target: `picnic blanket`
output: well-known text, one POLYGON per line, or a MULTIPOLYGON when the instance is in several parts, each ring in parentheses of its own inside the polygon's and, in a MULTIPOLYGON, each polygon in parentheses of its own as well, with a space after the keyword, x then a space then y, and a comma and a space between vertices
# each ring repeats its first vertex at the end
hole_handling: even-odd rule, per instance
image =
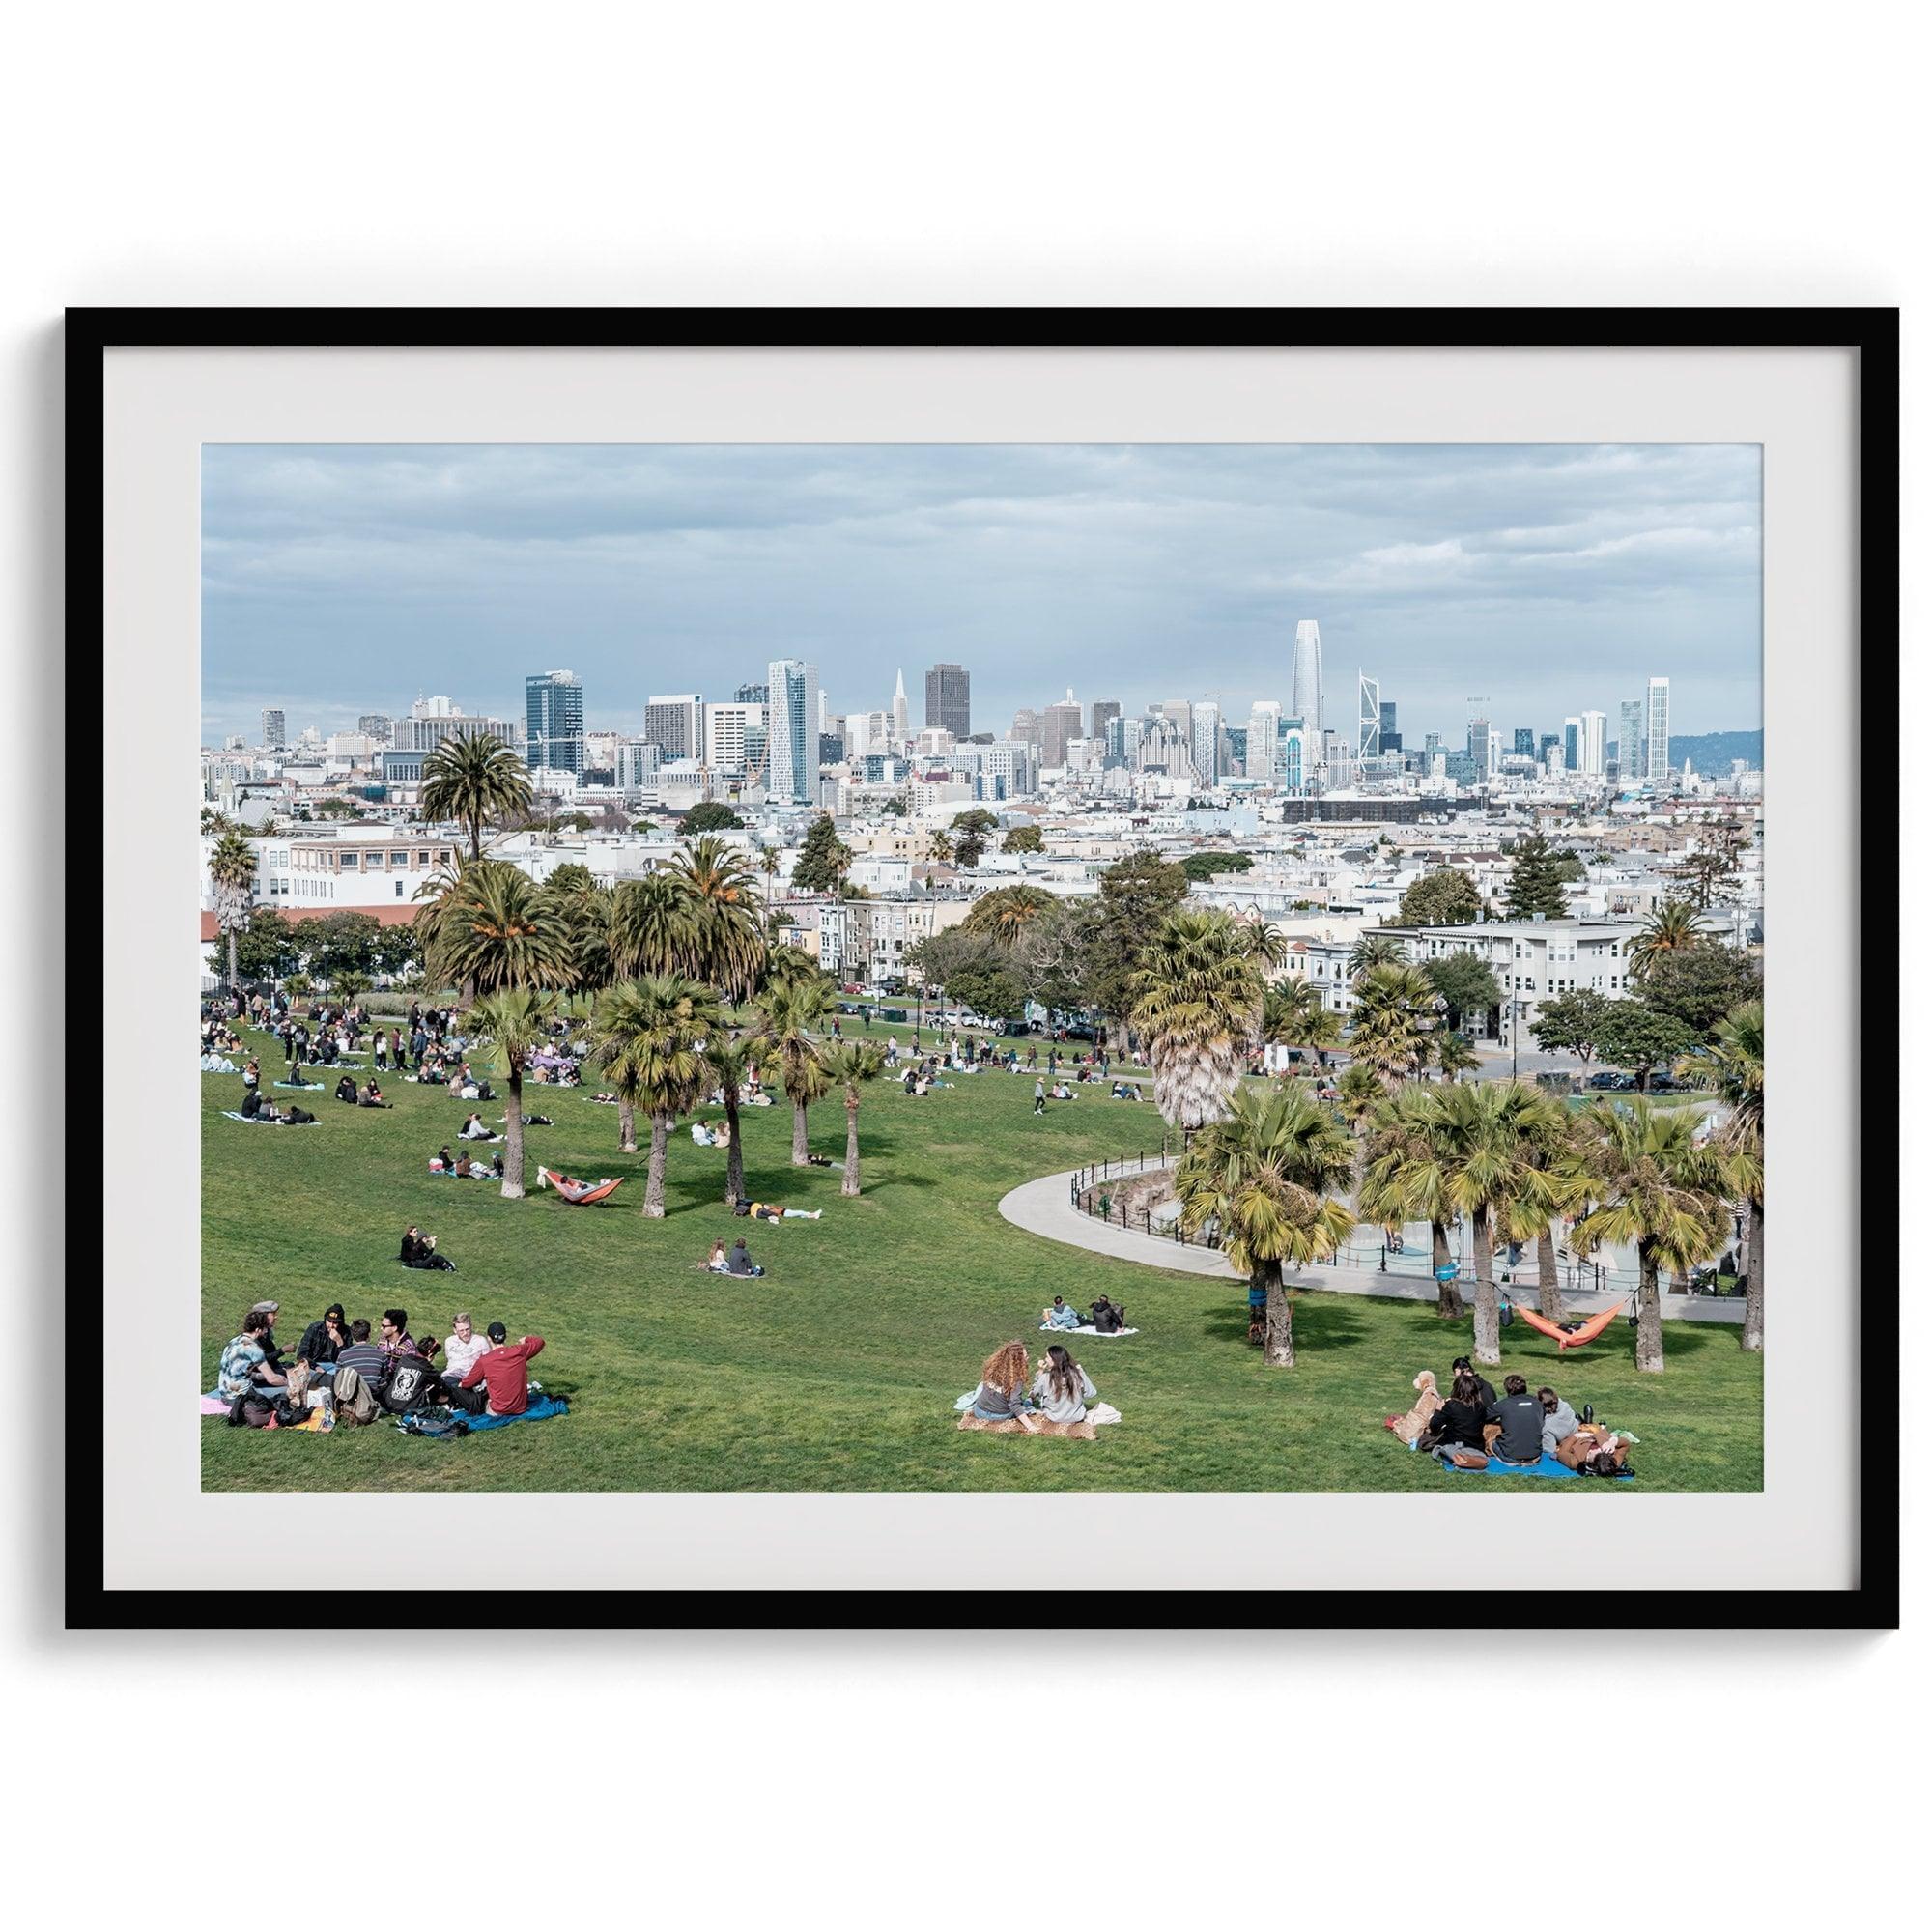
POLYGON ((317 1123, 314 1122, 293 1122, 280 1120, 270 1121, 264 1120, 259 1117, 252 1118, 239 1112, 223 1110, 223 1118, 248 1124, 261 1124, 279 1125, 288 1124, 304 1125, 317 1123))
POLYGON ((448 1424, 426 1424, 414 1416, 398 1420, 395 1427, 410 1435, 444 1441, 456 1439, 462 1435, 569 1414, 569 1405, 559 1398, 542 1394, 535 1397, 524 1412, 514 1415, 467 1415, 452 1413, 448 1424))
POLYGON ((225 1416, 229 1414, 231 1405, 223 1401, 214 1392, 203 1392, 200 1397, 200 1414, 225 1416))
MULTIPOLYGON (((1483 1470, 1457 1468, 1454 1464, 1438 1458, 1438 1465, 1454 1474, 1482 1474, 1556 1479, 1579 1479, 1578 1472, 1567 1466, 1547 1451, 1536 1463, 1527 1465, 1513 1464, 1492 1457, 1483 1470)), ((1622 1481, 1635 1480, 1633 1473, 1625 1470, 1612 1480, 1622 1481)))
POLYGON ((272 1083, 274 1087, 296 1091, 320 1091, 327 1084, 324 1082, 312 1082, 277 1080, 272 1083))
POLYGON ((1139 1332, 1138 1328, 1130 1326, 1112 1331, 1101 1331, 1090 1324, 1069 1328, 1058 1328, 1049 1323, 1040 1323, 1040 1332, 1046 1332, 1113 1339, 1134 1335, 1139 1332))

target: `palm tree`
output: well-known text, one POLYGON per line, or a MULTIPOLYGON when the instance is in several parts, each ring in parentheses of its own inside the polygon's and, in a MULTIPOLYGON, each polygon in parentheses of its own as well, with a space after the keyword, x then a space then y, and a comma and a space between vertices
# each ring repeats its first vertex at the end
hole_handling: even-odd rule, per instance
POLYGON ((468 829, 472 862, 481 857, 484 823, 523 815, 530 810, 532 793, 526 768, 521 758, 496 736, 486 733, 475 736, 447 736, 425 759, 418 810, 426 820, 458 820, 468 829))
POLYGON ((1703 939, 1707 930, 1705 921, 1689 902, 1672 900, 1661 905, 1650 917, 1630 948, 1631 972, 1638 979, 1645 977, 1654 963, 1665 953, 1693 947, 1703 939))
POLYGON ((746 1199, 740 1112, 741 1097, 753 1072, 760 1065, 760 1046, 755 1040, 730 1035, 721 1029, 707 1039, 704 1058, 712 1080, 720 1090, 727 1129, 725 1205, 734 1208, 746 1199))
POLYGON ((507 987, 479 998, 469 1010, 468 1025, 482 1045, 495 1047, 497 1066, 505 1078, 505 1148, 502 1196, 510 1200, 524 1197, 525 1157, 523 1097, 524 1071, 530 1055, 543 1044, 556 1009, 555 996, 523 987, 507 987))
POLYGON ((1548 1176, 1533 1158, 1537 1138, 1549 1130, 1550 1102, 1525 1083, 1498 1081, 1449 1086, 1432 1092, 1436 1126, 1446 1165, 1447 1197, 1453 1208, 1471 1216, 1476 1295, 1473 1354, 1478 1361, 1491 1366, 1500 1361, 1499 1301, 1493 1274, 1493 1245, 1499 1233, 1505 1239, 1523 1239, 1548 1222, 1556 1196, 1548 1176))
POLYGON ((464 867, 436 910, 424 947, 426 967, 438 982, 467 984, 485 995, 514 986, 534 988, 558 987, 568 984, 573 962, 568 932, 554 904, 523 870, 504 862, 476 860, 464 867))
POLYGON ((1418 1076, 1430 1051, 1442 1002, 1423 970, 1404 963, 1377 963, 1359 972, 1354 982, 1354 1003, 1349 1045, 1355 1064, 1369 1065, 1390 1087, 1418 1076))
POLYGON ((1450 1263, 1448 1228, 1458 1211, 1449 1194, 1450 1166, 1440 1113, 1432 1091, 1418 1082, 1403 1086, 1378 1109, 1367 1146, 1367 1157, 1356 1196, 1361 1212, 1390 1227, 1411 1220, 1427 1220, 1431 1229, 1432 1271, 1437 1285, 1437 1316, 1459 1320, 1465 1310, 1450 1263))
POLYGON ((624 982, 606 993, 597 1004, 601 1056, 617 1081, 648 1114, 652 1124, 643 1216, 664 1217, 664 1183, 669 1130, 677 1115, 690 1110, 703 1091, 707 1069, 703 1049, 712 1035, 722 1030, 722 1016, 710 988, 686 977, 655 975, 624 982))
POLYGON ((611 890, 552 877, 541 890, 565 936, 571 961, 565 986, 572 996, 593 996, 615 981, 616 975, 611 950, 611 921, 615 895, 611 890))
POLYGON ((675 875, 668 867, 618 886, 611 904, 609 946, 613 972, 620 977, 679 975, 689 970, 697 951, 691 899, 675 875))
POLYGON ((754 1035, 779 1064, 783 1088, 794 1106, 791 1162, 795 1167, 809 1166, 807 1108, 830 1090, 820 1035, 830 1020, 833 1003, 829 982, 819 977, 769 983, 759 1001, 760 1012, 754 1035))
POLYGON ((1559 1245, 1556 1216, 1580 1211, 1590 1201, 1590 1177, 1584 1161, 1574 1116, 1565 1104, 1552 1099, 1545 1114, 1533 1122, 1528 1136, 1528 1158, 1546 1176, 1548 1216, 1536 1230, 1539 1312, 1549 1321, 1560 1321, 1563 1313, 1558 1277, 1557 1253, 1559 1245))
POLYGON ((1399 942, 1390 937, 1374 933, 1363 933, 1356 941, 1350 957, 1350 977, 1357 978, 1372 968, 1402 963, 1406 956, 1399 942))
POLYGON ((1716 1144, 1726 1165, 1729 1192, 1747 1204, 1748 1233, 1744 1264, 1746 1309, 1739 1346, 1753 1352, 1763 1350, 1763 1161, 1764 1010, 1762 999, 1742 1004, 1715 1028, 1712 1045, 1679 1063, 1678 1075, 1719 1095, 1729 1110, 1716 1144))
POLYGON ((875 1044, 846 1041, 835 1046, 825 1057, 824 1066, 831 1082, 842 1088, 846 1114, 846 1148, 841 1195, 855 1198, 861 1193, 858 1126, 861 1084, 877 1078, 884 1066, 883 1049, 875 1044))
POLYGON ((210 854, 209 869, 218 925, 227 938, 229 989, 233 993, 239 985, 238 938, 250 923, 257 861, 256 849, 233 830, 222 833, 210 854))
POLYGON ((1695 1143, 1693 1122, 1687 1111, 1661 1111, 1641 1097, 1593 1107, 1584 1114, 1585 1156, 1597 1201, 1573 1230, 1573 1246, 1586 1255, 1605 1243, 1635 1245, 1638 1263, 1636 1368, 1643 1373, 1662 1373, 1663 1366, 1662 1316, 1658 1286, 1660 1268, 1683 1274, 1720 1253, 1731 1227, 1724 1201, 1726 1178, 1721 1154, 1695 1143))
POLYGON ((1055 896, 1036 887, 1020 886, 998 889, 976 901, 963 923, 964 930, 985 932, 1008 946, 1016 944, 1032 924, 1055 906, 1055 896))
POLYGON ((1182 907, 1164 920, 1142 952, 1142 964, 1132 977, 1131 1025, 1148 1048, 1157 1103, 1167 1122, 1188 1133, 1226 1113, 1229 1096, 1239 1084, 1242 1064, 1262 1023, 1263 970, 1241 942, 1234 921, 1224 912, 1182 907))
POLYGON ((1284 1286, 1283 1263, 1299 1267, 1333 1255, 1355 1224, 1340 1194, 1353 1167, 1349 1142, 1326 1112, 1300 1087, 1237 1089, 1228 1098, 1223 1115, 1195 1134, 1176 1172, 1175 1185, 1184 1230, 1198 1234, 1213 1223, 1230 1262, 1265 1294, 1264 1356, 1269 1364, 1291 1368, 1294 1361, 1291 1305, 1284 1286))
POLYGON ((926 857, 930 863, 951 864, 954 856, 952 844, 943 831, 934 831, 928 842, 926 857))
POLYGON ((1266 972, 1281 967, 1287 955, 1287 938, 1278 927, 1257 915, 1239 922, 1242 944, 1266 972))
POLYGON ((1479 1065, 1479 1060, 1465 1035, 1444 1028, 1435 1035, 1434 1041, 1436 1064, 1443 1074, 1453 1082, 1463 1072, 1471 1070, 1479 1065))
POLYGON ((1312 1050, 1323 1056, 1339 1042, 1341 1028, 1339 1015, 1324 1006, 1320 991, 1304 978, 1293 977, 1268 982, 1264 993, 1261 1033, 1263 1041, 1312 1050))
POLYGON ((1340 1110, 1350 1126, 1351 1134, 1360 1134, 1365 1123, 1386 1097, 1387 1091, 1378 1075, 1368 1065, 1358 1061, 1346 1068, 1337 1084, 1340 1110))
POLYGON ((685 895, 690 932, 690 956, 694 972, 732 1001, 746 998, 757 983, 767 950, 761 923, 759 899, 751 867, 734 848, 716 837, 705 836, 676 855, 668 870, 685 895))

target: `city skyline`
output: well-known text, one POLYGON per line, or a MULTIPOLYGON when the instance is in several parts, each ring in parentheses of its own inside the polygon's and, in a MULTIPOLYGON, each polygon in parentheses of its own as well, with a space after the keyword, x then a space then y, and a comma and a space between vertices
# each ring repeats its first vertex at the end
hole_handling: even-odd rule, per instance
POLYGON ((1670 676, 1673 730, 1755 729, 1759 723, 1757 450, 1747 446, 1540 447, 966 446, 370 448, 211 446, 204 456, 204 740, 254 735, 266 708, 325 729, 442 691, 471 712, 516 712, 527 678, 562 661, 578 670, 586 730, 639 731, 649 696, 679 687, 719 697, 779 657, 812 662, 835 713, 881 708, 901 670, 957 664, 970 679, 976 725, 1000 731, 1021 706, 1042 711, 1060 691, 1138 710, 1177 696, 1215 702, 1231 721, 1262 702, 1293 703, 1297 625, 1320 625, 1326 716, 1349 715, 1347 682, 1365 673, 1398 708, 1406 739, 1435 728, 1453 742, 1475 711, 1542 732, 1587 709, 1613 715, 1662 670, 1670 676))

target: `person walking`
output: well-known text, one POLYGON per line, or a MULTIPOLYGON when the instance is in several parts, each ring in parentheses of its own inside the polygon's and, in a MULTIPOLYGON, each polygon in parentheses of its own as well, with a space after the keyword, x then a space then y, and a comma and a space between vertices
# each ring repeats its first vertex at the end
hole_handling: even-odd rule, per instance
POLYGON ((1034 1099, 1034 1113, 1036 1117, 1043 1116, 1046 1112, 1046 1092, 1043 1080, 1037 1079, 1034 1099))

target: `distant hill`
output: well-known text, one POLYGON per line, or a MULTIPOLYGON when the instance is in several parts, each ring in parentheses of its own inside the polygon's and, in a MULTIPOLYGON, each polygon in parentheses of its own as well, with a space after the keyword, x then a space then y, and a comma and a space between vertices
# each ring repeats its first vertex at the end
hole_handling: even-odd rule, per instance
POLYGON ((1733 760, 1744 759, 1753 768, 1763 768, 1763 733, 1760 729, 1748 731, 1722 731, 1698 735, 1671 736, 1669 740, 1669 758, 1673 772, 1681 772, 1688 756, 1696 774, 1707 777, 1726 777, 1733 760))

